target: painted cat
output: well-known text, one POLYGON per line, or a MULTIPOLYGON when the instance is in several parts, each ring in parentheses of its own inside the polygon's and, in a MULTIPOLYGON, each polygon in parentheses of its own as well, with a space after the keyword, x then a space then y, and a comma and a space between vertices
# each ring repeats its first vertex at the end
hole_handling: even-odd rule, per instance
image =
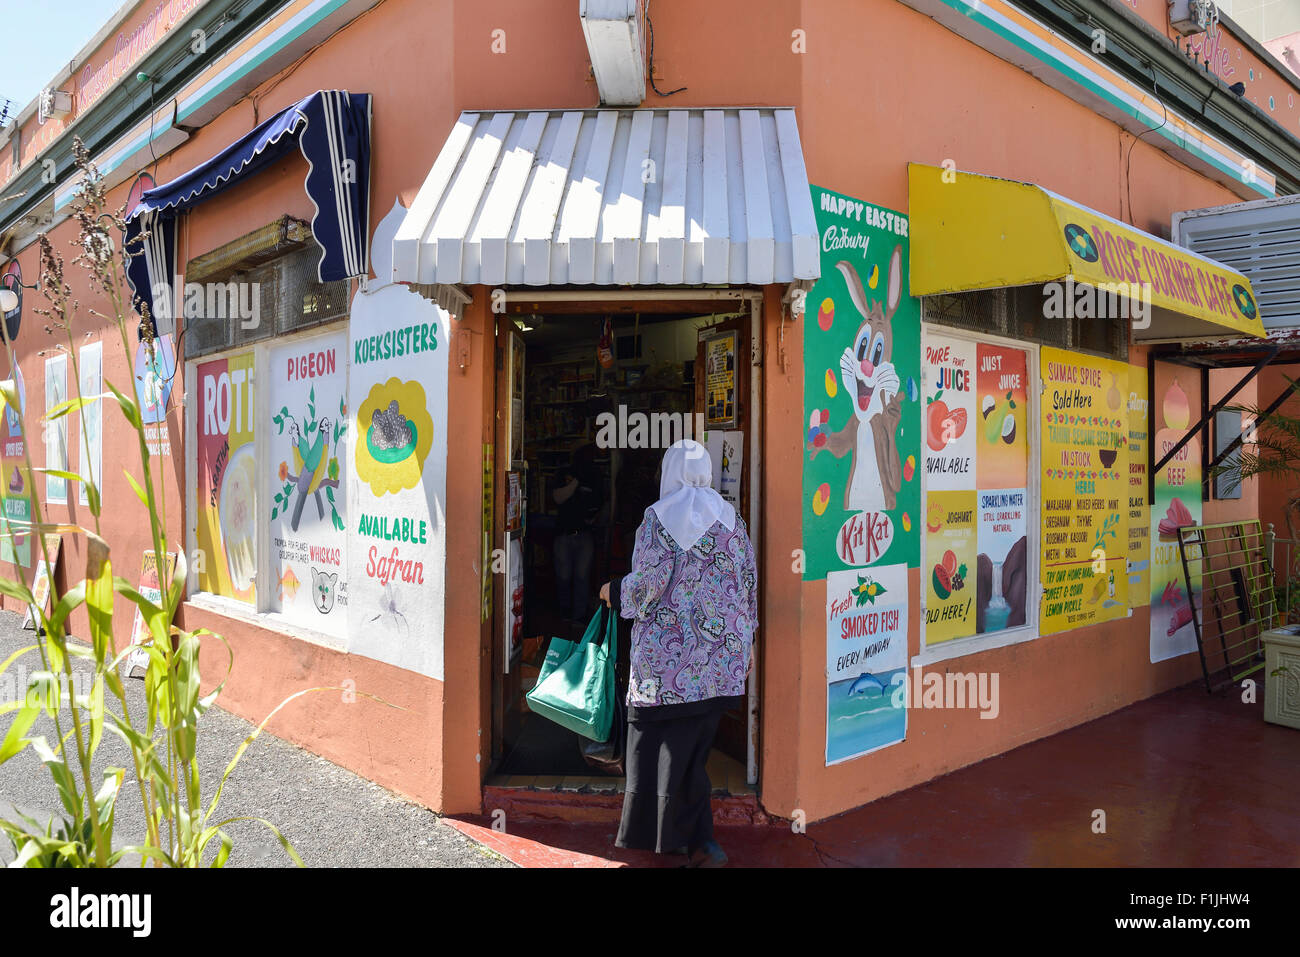
POLYGON ((327 614, 333 609, 335 598, 335 588, 338 578, 338 573, 326 573, 311 567, 313 604, 321 614, 327 614))

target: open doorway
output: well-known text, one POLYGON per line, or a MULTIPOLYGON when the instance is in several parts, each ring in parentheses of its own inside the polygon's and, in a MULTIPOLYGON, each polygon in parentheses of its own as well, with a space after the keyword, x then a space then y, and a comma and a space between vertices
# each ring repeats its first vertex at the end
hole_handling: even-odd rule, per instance
MULTIPOLYGON (((507 574, 497 576, 493 702, 493 782, 553 789, 589 780, 593 790, 617 790, 622 781, 586 764, 578 735, 528 711, 526 699, 552 636, 579 638, 597 607, 600 585, 629 570, 636 531, 648 506, 658 498, 658 470, 666 444, 685 433, 709 446, 714 459, 714 483, 749 523, 750 425, 750 315, 746 301, 644 302, 611 308, 611 302, 513 304, 508 317, 498 323, 497 445, 496 484, 499 502, 495 544, 507 557, 507 574)), ((708 768, 716 790, 745 793, 751 724, 747 708, 738 708, 721 723, 708 768)), ((619 694, 626 694, 631 623, 622 619, 618 632, 619 694)))

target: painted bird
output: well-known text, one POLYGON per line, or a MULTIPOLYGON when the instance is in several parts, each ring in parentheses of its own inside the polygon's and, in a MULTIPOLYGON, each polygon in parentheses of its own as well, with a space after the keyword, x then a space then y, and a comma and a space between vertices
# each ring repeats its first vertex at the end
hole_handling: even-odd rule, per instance
POLYGON ((320 519, 324 517, 324 509, 319 490, 320 483, 325 476, 328 459, 329 429, 330 423, 328 418, 322 417, 317 426, 315 440, 309 448, 296 422, 290 422, 290 439, 293 449, 294 464, 297 471, 297 497, 291 522, 292 530, 297 531, 302 511, 308 496, 314 494, 320 519))

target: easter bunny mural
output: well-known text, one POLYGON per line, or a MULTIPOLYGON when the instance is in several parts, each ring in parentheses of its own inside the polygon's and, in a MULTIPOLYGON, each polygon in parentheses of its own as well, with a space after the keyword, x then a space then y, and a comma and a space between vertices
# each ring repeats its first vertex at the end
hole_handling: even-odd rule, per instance
MULTIPOLYGON (((853 264, 842 260, 835 265, 844 278, 851 301, 864 320, 840 360, 840 379, 853 405, 852 414, 842 429, 830 435, 823 449, 838 459, 849 453, 853 457, 845 490, 844 508, 851 511, 881 511, 895 508, 902 483, 902 471, 896 440, 897 428, 902 414, 899 377, 892 362, 892 320, 901 298, 901 264, 902 248, 900 244, 890 254, 885 305, 867 302, 865 289, 853 264)), ((811 447, 813 459, 823 448, 811 447)))

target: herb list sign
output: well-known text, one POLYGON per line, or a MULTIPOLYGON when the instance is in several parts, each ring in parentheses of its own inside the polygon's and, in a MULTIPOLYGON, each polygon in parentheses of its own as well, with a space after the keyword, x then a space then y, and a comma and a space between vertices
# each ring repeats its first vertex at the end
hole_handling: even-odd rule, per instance
POLYGON ((1041 554, 1044 595, 1040 613, 1040 633, 1049 634, 1124 617, 1128 614, 1128 523, 1129 495, 1127 446, 1129 439, 1127 364, 1045 347, 1040 354, 1043 372, 1041 554))

